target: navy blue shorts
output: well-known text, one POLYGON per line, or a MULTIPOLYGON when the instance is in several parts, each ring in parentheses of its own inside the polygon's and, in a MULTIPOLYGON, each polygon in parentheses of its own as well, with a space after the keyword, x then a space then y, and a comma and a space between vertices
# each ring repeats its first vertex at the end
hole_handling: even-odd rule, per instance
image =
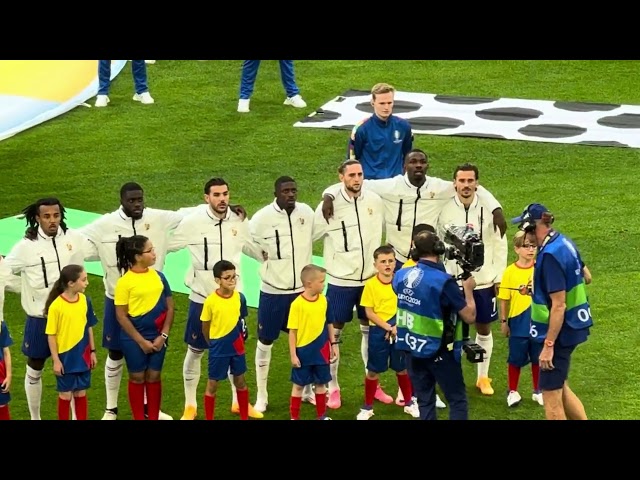
POLYGON ((568 347, 562 346, 556 343, 552 360, 554 366, 554 370, 540 370, 539 381, 539 389, 548 391, 557 390, 563 388, 565 382, 568 378, 571 356, 577 345, 573 345, 568 347))
POLYGON ((121 338, 121 327, 117 319, 114 302, 114 300, 105 296, 104 309, 103 331, 102 340, 102 346, 107 349, 115 351, 121 351, 120 336, 121 338))
POLYGON ((11 399, 10 393, 4 393, 0 392, 0 407, 7 405, 8 405, 11 399))
POLYGON ((202 350, 207 350, 209 346, 204 337, 202 329, 202 322, 200 318, 203 310, 203 304, 192 301, 190 301, 186 325, 185 327, 184 342, 195 349, 202 350))
POLYGON ((508 341, 509 349, 507 363, 521 368, 530 363, 534 364, 538 364, 539 360, 539 356, 542 349, 542 343, 535 342, 531 337, 516 337, 510 336, 508 341))
POLYGON ((397 373, 406 369, 405 352, 395 348, 395 344, 391 344, 385 338, 385 330, 377 325, 370 325, 368 339, 368 355, 367 370, 376 373, 381 373, 385 372, 390 368, 397 373))
POLYGON ((258 337, 266 340, 273 341, 278 339, 280 332, 288 333, 287 323, 291 304, 300 294, 298 293, 276 294, 271 294, 260 291, 258 311, 257 315, 258 319, 258 337))
POLYGON ((487 288, 478 290, 474 290, 473 294, 476 305, 476 323, 488 324, 494 321, 498 318, 497 307, 497 300, 494 286, 492 286, 487 288))
POLYGON ((234 376, 242 375, 247 372, 246 354, 237 355, 222 357, 216 357, 209 354, 208 363, 208 376, 209 380, 221 381, 227 379, 229 371, 234 376))
POLYGON ((34 359, 48 359, 51 355, 47 335, 45 334, 46 326, 46 319, 39 317, 35 317, 27 316, 25 325, 24 338, 22 346, 22 352, 26 357, 34 359))
POLYGON ((352 321, 353 317, 353 310, 356 306, 357 313, 357 317, 362 320, 367 319, 364 307, 360 306, 361 296, 365 286, 351 287, 336 286, 328 283, 326 295, 328 305, 327 310, 327 318, 332 323, 347 323, 352 321))
POLYGON ((60 377, 56 377, 57 387, 57 392, 75 392, 89 389, 91 385, 91 371, 89 370, 85 372, 75 373, 66 373, 60 377))
POLYGON ((138 344, 133 340, 122 330, 120 342, 121 348, 129 373, 139 373, 148 370, 161 371, 167 350, 166 346, 158 352, 153 352, 149 354, 145 354, 138 344))
POLYGON ((292 368, 291 377, 291 382, 296 385, 300 386, 304 386, 312 384, 327 384, 331 379, 330 366, 327 364, 323 365, 316 365, 302 366, 299 368, 292 368))

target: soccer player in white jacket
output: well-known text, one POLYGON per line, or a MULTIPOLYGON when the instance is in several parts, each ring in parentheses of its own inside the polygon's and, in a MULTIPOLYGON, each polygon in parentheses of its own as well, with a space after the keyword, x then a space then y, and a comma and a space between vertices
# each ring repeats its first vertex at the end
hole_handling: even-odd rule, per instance
MULTIPOLYGON (((268 403, 267 385, 273 342, 277 340, 281 331, 288 332, 287 325, 289 312, 291 304, 304 290, 301 278, 302 268, 312 263, 314 211, 308 204, 297 202, 297 185, 293 177, 283 176, 275 180, 274 201, 254 214, 249 222, 252 239, 264 253, 265 260, 260 269, 261 284, 258 311, 258 339, 255 359, 257 388, 258 390, 255 408, 262 412, 266 410, 268 403)), ((307 392, 306 398, 311 398, 307 392)))
MULTIPOLYGON (((105 370, 106 408, 102 420, 116 420, 118 413, 118 398, 121 381, 123 375, 124 359, 120 344, 121 327, 116 317, 114 302, 115 285, 121 274, 117 267, 116 244, 120 237, 129 237, 135 235, 143 235, 149 238, 154 246, 157 259, 154 268, 161 271, 165 262, 170 231, 176 228, 183 216, 173 211, 149 208, 145 207, 143 189, 139 184, 131 182, 123 185, 120 190, 120 206, 117 210, 103 215, 80 230, 89 240, 97 252, 104 274, 103 279, 105 294, 102 346, 109 351, 106 361, 105 370)), ((159 420, 172 420, 172 417, 161 411, 159 420)))
MULTIPOLYGON (((229 186, 223 178, 212 178, 204 186, 204 203, 198 207, 178 210, 189 212, 176 228, 170 240, 168 249, 170 253, 185 248, 190 252, 191 262, 185 278, 185 283, 191 290, 189 297, 190 302, 184 340, 188 347, 183 364, 183 376, 185 396, 185 408, 181 420, 194 420, 197 414, 197 388, 201 374, 201 358, 209 346, 204 337, 200 318, 205 300, 217 288, 212 269, 219 260, 227 260, 233 263, 239 276, 236 286, 237 291, 243 291, 241 264, 241 256, 243 252, 261 262, 263 253, 251 240, 248 220, 231 211, 229 204, 229 186)), ((230 381, 233 393, 232 413, 240 413, 234 384, 230 381)), ((248 414, 253 418, 261 418, 263 415, 250 405, 248 414)))
MULTIPOLYGON (((480 235, 484 244, 484 263, 480 270, 472 273, 476 282, 474 293, 477 311, 476 320, 476 343, 486 351, 483 362, 477 363, 477 380, 476 385, 484 395, 490 395, 494 393, 489 376, 489 368, 493 345, 493 339, 491 331, 491 323, 497 319, 497 301, 496 296, 503 273, 507 266, 508 250, 507 239, 496 232, 492 218, 488 214, 494 206, 477 194, 479 175, 479 169, 474 165, 467 163, 457 167, 454 172, 454 184, 457 194, 442 209, 436 226, 440 238, 445 239, 445 225, 468 226, 480 235)), ((445 268, 451 274, 457 276, 463 272, 455 260, 445 260, 445 268)))
POLYGON ((12 273, 21 276, 21 304, 26 316, 22 353, 28 358, 24 383, 31 420, 41 420, 40 412, 42 393, 42 371, 46 360, 50 355, 47 336, 45 333, 46 321, 44 314, 44 306, 52 286, 59 277, 61 269, 70 264, 83 265, 85 260, 91 258, 92 253, 86 238, 77 231, 67 228, 65 221, 65 210, 58 198, 43 198, 30 205, 23 210, 28 227, 24 238, 17 242, 2 262, 11 269, 12 273))
MULTIPOLYGON (((355 306, 362 330, 361 354, 366 369, 368 354, 367 344, 368 322, 364 309, 360 304, 361 295, 367 280, 376 274, 373 260, 373 252, 381 245, 384 217, 384 209, 383 202, 379 195, 368 189, 363 189, 363 171, 360 162, 351 159, 342 163, 338 170, 342 186, 333 203, 334 209, 332 218, 325 222, 321 202, 316 209, 314 223, 314 238, 323 238, 323 256, 328 280, 327 294, 328 308, 327 315, 334 328, 335 341, 339 342, 344 324, 352 321, 355 306)), ((329 385, 329 400, 327 406, 334 409, 341 407, 340 390, 338 380, 339 357, 331 366, 332 379, 329 385)))

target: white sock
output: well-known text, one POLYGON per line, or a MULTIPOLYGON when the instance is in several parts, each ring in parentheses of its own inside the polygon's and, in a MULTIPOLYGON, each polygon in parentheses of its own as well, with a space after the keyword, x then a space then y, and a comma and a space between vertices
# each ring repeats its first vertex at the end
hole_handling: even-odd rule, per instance
POLYGON ((194 350, 190 347, 187 347, 187 351, 183 363, 183 378, 185 398, 185 408, 190 405, 197 408, 197 390, 201 374, 201 359, 204 354, 203 350, 194 350))
MULTIPOLYGON (((338 352, 338 358, 335 362, 330 364, 331 379, 329 383, 329 391, 332 392, 336 390, 339 390, 338 375, 339 357, 340 359, 339 350, 339 344, 336 345, 338 352)), ((339 342, 341 337, 342 329, 334 328, 334 336, 335 342, 339 342)))
POLYGON ((232 405, 238 405, 237 392, 234 382, 234 378, 229 367, 228 374, 228 378, 230 382, 232 394, 232 405))
POLYGON ((112 409, 117 408, 119 391, 124 368, 124 358, 118 360, 114 360, 107 356, 105 368, 106 407, 108 409, 112 409))
POLYGON ((369 329, 369 325, 360 325, 360 329, 362 334, 361 343, 361 356, 364 363, 365 376, 367 372, 368 354, 368 345, 369 329))
POLYGON ((268 401, 268 396, 267 385, 273 344, 265 345, 258 340, 256 350, 255 359, 257 394, 257 398, 266 402, 268 401))
POLYGON ((490 361, 492 351, 493 347, 493 339, 491 331, 488 335, 483 335, 477 334, 476 337, 475 342, 486 351, 483 362, 478 363, 477 370, 478 379, 481 377, 488 377, 490 361))
POLYGON ((75 405, 75 398, 76 397, 72 396, 70 404, 71 420, 77 420, 75 405))
POLYGON ((309 384, 305 386, 304 385, 302 397, 304 398, 308 398, 316 396, 315 395, 312 386, 312 384, 309 384))
POLYGON ((25 381, 24 383, 31 420, 41 420, 40 413, 42 390, 42 383, 41 378, 42 374, 42 370, 35 370, 27 365, 26 370, 25 381))

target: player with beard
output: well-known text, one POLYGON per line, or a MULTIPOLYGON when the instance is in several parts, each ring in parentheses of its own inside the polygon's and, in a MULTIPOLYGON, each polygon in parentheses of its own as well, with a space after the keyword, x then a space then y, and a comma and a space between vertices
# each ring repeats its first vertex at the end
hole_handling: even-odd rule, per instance
MULTIPOLYGON (((149 208, 145 206, 143 187, 136 183, 130 182, 123 185, 120 190, 120 207, 116 210, 100 217, 80 230, 95 247, 104 273, 105 298, 102 346, 109 351, 105 367, 106 409, 102 420, 116 420, 118 413, 118 397, 124 366, 124 358, 120 343, 121 327, 117 320, 114 302, 115 285, 121 274, 117 266, 116 244, 121 237, 131 237, 135 235, 143 235, 149 239, 155 247, 156 261, 153 268, 161 272, 166 258, 169 235, 182 219, 183 215, 173 211, 149 208)), ((172 420, 172 417, 161 411, 159 420, 172 420)))

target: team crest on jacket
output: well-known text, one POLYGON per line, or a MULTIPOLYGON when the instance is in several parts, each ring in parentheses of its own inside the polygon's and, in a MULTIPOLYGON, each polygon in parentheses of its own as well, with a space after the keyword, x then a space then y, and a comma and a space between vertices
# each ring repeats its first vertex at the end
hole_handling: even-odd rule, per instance
POLYGON ((150 225, 149 223, 145 223, 144 226, 145 230, 149 231, 148 230, 150 229, 150 225))
POLYGON ((233 228, 232 227, 231 232, 234 237, 237 236, 237 229, 233 228))
POLYGON ((370 216, 373 215, 373 210, 372 208, 368 208, 368 213, 370 216))
POLYGON ((432 200, 435 196, 435 192, 433 191, 432 191, 430 193, 429 191, 429 196, 432 200))
POLYGON ((301 225, 304 225, 305 221, 304 218, 300 217, 302 218, 299 218, 299 221, 301 225))
POLYGON ((66 246, 69 251, 72 251, 73 247, 73 245, 69 243, 67 243, 66 246))
POLYGON ((394 133, 394 143, 401 143, 402 141, 401 137, 400 139, 400 134, 399 130, 395 130, 394 133))

